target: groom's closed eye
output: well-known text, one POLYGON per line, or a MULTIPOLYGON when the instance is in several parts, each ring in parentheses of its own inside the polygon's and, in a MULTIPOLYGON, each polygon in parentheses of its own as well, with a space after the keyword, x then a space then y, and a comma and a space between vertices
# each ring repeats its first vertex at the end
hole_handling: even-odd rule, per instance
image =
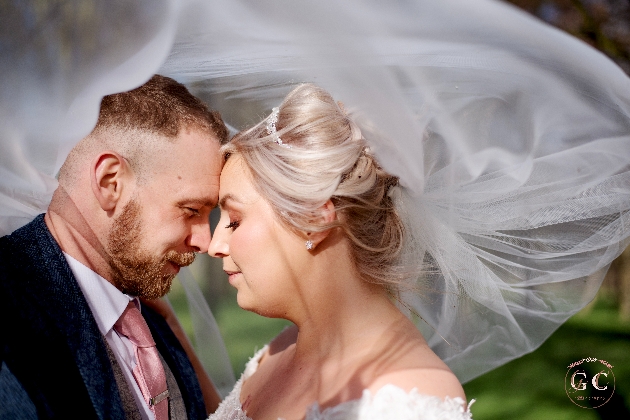
POLYGON ((185 212, 191 217, 201 216, 200 215, 200 211, 197 209, 188 207, 184 207, 185 212))

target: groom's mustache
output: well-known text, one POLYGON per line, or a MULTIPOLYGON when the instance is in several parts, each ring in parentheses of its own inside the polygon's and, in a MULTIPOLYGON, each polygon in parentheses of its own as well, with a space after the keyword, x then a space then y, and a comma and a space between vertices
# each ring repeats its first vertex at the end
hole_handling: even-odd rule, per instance
POLYGON ((165 257, 166 261, 171 262, 181 267, 188 266, 194 262, 196 256, 195 252, 189 252, 181 253, 174 251, 169 251, 165 257))

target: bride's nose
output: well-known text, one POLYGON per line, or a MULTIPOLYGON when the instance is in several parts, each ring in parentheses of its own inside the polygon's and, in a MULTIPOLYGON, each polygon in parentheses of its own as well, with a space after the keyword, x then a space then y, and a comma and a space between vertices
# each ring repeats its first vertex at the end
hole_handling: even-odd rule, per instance
POLYGON ((228 229, 221 229, 218 227, 216 227, 214 233, 211 238, 210 244, 208 248, 208 254, 213 257, 218 258, 223 258, 229 255, 229 245, 228 240, 229 234, 228 229))

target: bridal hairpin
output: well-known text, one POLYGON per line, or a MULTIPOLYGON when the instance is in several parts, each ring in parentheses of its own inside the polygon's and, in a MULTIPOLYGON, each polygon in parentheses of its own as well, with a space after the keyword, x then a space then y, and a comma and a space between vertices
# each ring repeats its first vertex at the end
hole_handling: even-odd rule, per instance
POLYGON ((268 119, 266 127, 268 135, 272 136, 274 142, 281 146, 288 148, 291 148, 291 146, 287 144, 283 143, 280 137, 277 133, 276 126, 278 119, 279 109, 278 107, 274 107, 268 119))

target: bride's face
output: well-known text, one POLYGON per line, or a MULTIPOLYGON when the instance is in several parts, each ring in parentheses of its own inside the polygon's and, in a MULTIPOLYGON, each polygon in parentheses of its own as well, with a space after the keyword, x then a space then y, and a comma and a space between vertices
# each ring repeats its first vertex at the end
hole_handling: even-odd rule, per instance
POLYGON ((223 269, 228 275, 230 284, 237 289, 237 302, 242 308, 269 317, 286 317, 299 289, 299 281, 306 266, 305 262, 308 255, 304 245, 304 240, 279 221, 269 203, 258 193, 251 180, 251 174, 240 156, 234 155, 227 162, 222 171, 220 180, 219 201, 221 216, 213 235, 209 250, 211 256, 223 259, 223 269))

